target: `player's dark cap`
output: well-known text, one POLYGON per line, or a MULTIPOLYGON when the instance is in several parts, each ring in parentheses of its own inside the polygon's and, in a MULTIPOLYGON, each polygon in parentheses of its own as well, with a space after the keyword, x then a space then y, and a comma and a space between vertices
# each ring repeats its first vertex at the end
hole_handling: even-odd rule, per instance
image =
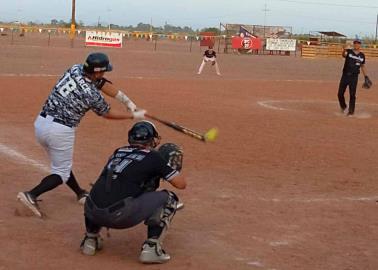
POLYGON ((85 72, 87 73, 104 72, 108 72, 113 70, 112 66, 107 55, 103 53, 97 52, 89 54, 83 66, 85 72))
POLYGON ((362 44, 362 43, 361 39, 356 38, 353 42, 353 44, 362 44))
POLYGON ((154 141, 154 139, 160 139, 159 135, 155 126, 153 123, 144 120, 139 122, 135 123, 128 133, 128 142, 132 145, 138 144, 139 145, 147 145, 154 141))

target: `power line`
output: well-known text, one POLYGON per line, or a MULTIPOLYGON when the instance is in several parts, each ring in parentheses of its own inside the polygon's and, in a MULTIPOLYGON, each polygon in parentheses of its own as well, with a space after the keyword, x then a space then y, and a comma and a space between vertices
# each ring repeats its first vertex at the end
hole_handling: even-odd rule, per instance
POLYGON ((319 2, 310 2, 294 0, 272 0, 270 1, 283 2, 293 3, 304 4, 314 5, 323 6, 329 6, 344 7, 357 8, 378 9, 378 6, 368 5, 363 5, 339 4, 335 3, 319 2))

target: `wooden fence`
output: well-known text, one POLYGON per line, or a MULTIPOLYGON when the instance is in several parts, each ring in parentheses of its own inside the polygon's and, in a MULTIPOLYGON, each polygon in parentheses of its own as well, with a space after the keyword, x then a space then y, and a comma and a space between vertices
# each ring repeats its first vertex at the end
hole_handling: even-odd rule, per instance
MULTIPOLYGON (((313 45, 302 45, 301 52, 301 56, 304 58, 326 58, 341 57, 341 55, 343 48, 342 46, 338 45, 319 46, 313 45)), ((365 54, 366 58, 374 58, 378 59, 378 48, 362 48, 361 51, 365 54)))

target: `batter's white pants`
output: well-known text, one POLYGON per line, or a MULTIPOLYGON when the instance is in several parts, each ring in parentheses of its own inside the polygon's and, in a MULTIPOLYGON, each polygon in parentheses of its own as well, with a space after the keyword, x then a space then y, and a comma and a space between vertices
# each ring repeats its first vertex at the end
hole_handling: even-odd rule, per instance
POLYGON ((201 74, 203 69, 206 64, 206 62, 215 62, 215 67, 217 75, 221 75, 220 72, 219 67, 215 58, 210 58, 204 57, 198 71, 198 74, 201 74))
POLYGON ((34 123, 35 131, 35 135, 38 142, 43 146, 46 151, 51 162, 51 174, 56 174, 60 176, 65 184, 68 180, 72 169, 73 153, 75 137, 75 128, 71 128, 61 124, 53 122, 53 117, 47 115, 45 119, 44 117, 38 116, 34 123))

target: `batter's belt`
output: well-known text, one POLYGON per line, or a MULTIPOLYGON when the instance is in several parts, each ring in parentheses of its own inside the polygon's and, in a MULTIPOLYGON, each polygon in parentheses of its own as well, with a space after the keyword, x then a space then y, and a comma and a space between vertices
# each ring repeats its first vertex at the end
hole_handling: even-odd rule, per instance
MULTIPOLYGON (((62 120, 55 118, 53 118, 52 122, 53 120, 53 122, 61 124, 68 127, 73 128, 71 127, 73 126, 69 125, 62 120)), ((46 112, 41 112, 40 115, 41 117, 46 118, 47 116, 46 112)))

